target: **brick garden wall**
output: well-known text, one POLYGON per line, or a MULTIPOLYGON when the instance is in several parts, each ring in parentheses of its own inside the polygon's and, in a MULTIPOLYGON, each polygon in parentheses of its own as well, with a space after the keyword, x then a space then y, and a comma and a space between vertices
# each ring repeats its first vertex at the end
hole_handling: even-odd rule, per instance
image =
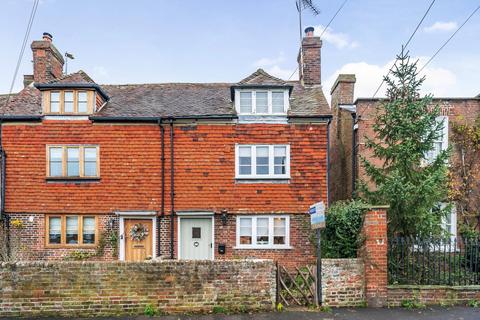
POLYGON ((237 261, 172 261, 137 263, 107 262, 25 262, 0 264, 0 317, 5 316, 92 316, 130 314, 143 314, 145 308, 149 303, 161 311, 170 313, 183 312, 210 312, 214 306, 220 306, 228 310, 271 310, 275 304, 276 284, 276 265, 270 260, 239 260, 237 261))
POLYGON ((480 286, 426 286, 404 285, 388 286, 388 306, 400 306, 405 301, 416 301, 428 305, 448 304, 449 305, 465 305, 471 300, 480 301, 480 286))
POLYGON ((322 289, 323 303, 329 306, 336 307, 341 307, 362 306, 365 302, 365 294, 364 290, 365 286, 364 279, 364 267, 362 259, 322 259, 322 289))

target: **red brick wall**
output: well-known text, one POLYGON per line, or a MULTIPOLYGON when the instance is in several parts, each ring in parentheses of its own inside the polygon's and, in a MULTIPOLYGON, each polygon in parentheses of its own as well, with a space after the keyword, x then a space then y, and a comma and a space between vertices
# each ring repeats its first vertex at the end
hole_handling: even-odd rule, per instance
MULTIPOLYGON (((309 220, 305 214, 312 203, 322 200, 326 202, 326 124, 314 125, 307 124, 273 125, 198 124, 175 126, 174 134, 175 186, 175 211, 190 210, 208 210, 218 213, 225 208, 231 217, 235 214, 278 213, 291 214, 291 235, 292 250, 233 250, 235 243, 235 221, 229 222, 227 233, 217 222, 217 244, 226 238, 228 258, 251 256, 278 259, 286 256, 299 264, 306 264, 313 260, 313 249, 309 243, 309 220), (235 144, 291 144, 291 179, 285 183, 240 183, 235 180, 235 144)), ((24 243, 32 259, 58 258, 68 253, 44 248, 43 213, 60 213, 109 215, 118 210, 161 211, 161 144, 159 126, 149 124, 93 124, 88 121, 45 121, 40 124, 10 124, 3 127, 3 144, 7 155, 6 212, 25 220, 32 214, 36 217, 35 223, 25 222, 32 232, 24 243), (46 181, 46 144, 98 144, 100 148, 100 180, 93 182, 58 182, 46 181)), ((170 159, 169 126, 165 131, 165 212, 168 216, 161 220, 161 253, 168 256, 170 251, 170 159)), ((175 219, 175 257, 177 253, 177 219, 175 219)))
POLYGON ((372 209, 365 214, 362 232, 364 238, 364 242, 363 246, 360 250, 360 256, 364 258, 365 276, 365 294, 368 305, 375 307, 380 307, 385 305, 387 297, 388 272, 387 265, 387 219, 386 208, 377 207, 372 209))
MULTIPOLYGON (((5 125, 3 131, 3 142, 7 155, 6 212, 63 213, 108 213, 119 210, 160 210, 161 200, 161 175, 160 132, 157 125, 93 125, 88 122, 65 123, 46 121, 41 125, 5 125), (98 144, 100 148, 100 182, 46 182, 46 144, 98 144)), ((222 209, 240 213, 305 213, 311 204, 321 200, 326 201, 326 125, 204 125, 175 127, 174 157, 175 161, 175 210, 201 209, 218 211, 222 209), (264 143, 273 144, 289 143, 291 147, 291 180, 287 183, 236 183, 235 178, 235 143, 246 144, 264 143)), ((166 177, 166 212, 170 210, 169 184, 170 178, 170 168, 169 131, 167 126, 165 143, 166 151, 165 173, 166 177)))

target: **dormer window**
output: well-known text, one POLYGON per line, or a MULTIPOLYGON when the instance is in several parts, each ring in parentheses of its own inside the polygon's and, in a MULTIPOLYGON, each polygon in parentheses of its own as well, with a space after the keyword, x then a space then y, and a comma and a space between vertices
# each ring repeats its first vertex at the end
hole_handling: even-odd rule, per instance
POLYGON ((241 115, 257 115, 261 116, 266 115, 286 115, 288 108, 288 90, 280 89, 236 89, 236 110, 241 115))
POLYGON ((71 90, 61 90, 43 91, 43 97, 44 113, 52 115, 85 115, 93 113, 94 90, 71 90))

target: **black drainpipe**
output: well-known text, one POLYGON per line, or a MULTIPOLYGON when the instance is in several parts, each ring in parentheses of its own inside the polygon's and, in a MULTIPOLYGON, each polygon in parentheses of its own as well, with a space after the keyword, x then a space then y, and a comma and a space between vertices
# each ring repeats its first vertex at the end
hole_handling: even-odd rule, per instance
POLYGON ((330 202, 330 186, 329 188, 330 182, 330 129, 331 119, 329 119, 327 123, 327 207, 329 206, 330 202))
POLYGON ((170 187, 171 207, 171 211, 170 232, 170 258, 174 260, 174 216, 175 212, 174 201, 174 139, 173 124, 173 120, 171 117, 170 122, 170 171, 171 169, 170 175, 171 183, 170 187))
POLYGON ((3 147, 3 141, 2 137, 3 133, 3 123, 0 119, 0 144, 1 166, 1 182, 0 186, 1 190, 0 198, 0 221, 3 221, 4 228, 6 229, 6 236, 7 236, 6 240, 7 256, 10 257, 10 221, 9 216, 5 214, 5 205, 6 183, 6 154, 3 147))
MULTIPOLYGON (((161 216, 163 219, 164 215, 165 192, 164 188, 165 186, 165 180, 164 163, 165 159, 164 154, 164 128, 162 124, 162 118, 159 118, 158 121, 161 137, 161 216)), ((161 256, 161 223, 162 221, 160 217, 157 217, 157 234, 158 240, 157 238, 158 243, 157 248, 157 256, 161 256)))
POLYGON ((352 199, 355 198, 356 184, 356 171, 357 161, 356 156, 357 152, 356 147, 357 149, 356 132, 355 126, 357 122, 356 112, 355 114, 355 112, 351 114, 352 118, 352 182, 351 180, 352 186, 352 193, 351 195, 352 199))

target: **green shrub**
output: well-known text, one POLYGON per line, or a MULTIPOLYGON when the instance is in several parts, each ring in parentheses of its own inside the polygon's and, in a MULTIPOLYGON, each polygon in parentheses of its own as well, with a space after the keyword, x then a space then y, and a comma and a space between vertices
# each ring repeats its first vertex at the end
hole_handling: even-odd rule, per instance
POLYGON ((149 316, 155 316, 157 314, 158 310, 152 304, 148 304, 147 306, 146 304, 144 311, 144 315, 149 316))
POLYGON ((212 310, 213 313, 216 314, 225 314, 227 313, 227 309, 222 306, 214 306, 212 310))
POLYGON ((364 214, 368 207, 362 201, 356 200, 349 200, 347 201, 339 201, 330 206, 327 210, 326 215, 326 228, 322 230, 322 258, 355 258, 357 254, 357 250, 362 243, 363 239, 359 236, 362 227, 364 214))

